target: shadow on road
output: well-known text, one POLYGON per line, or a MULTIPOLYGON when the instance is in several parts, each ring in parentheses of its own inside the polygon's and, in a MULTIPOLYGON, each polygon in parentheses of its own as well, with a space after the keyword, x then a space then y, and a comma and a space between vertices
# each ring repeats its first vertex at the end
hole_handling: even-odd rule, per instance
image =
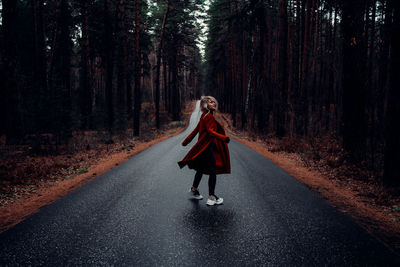
POLYGON ((183 219, 184 225, 189 228, 202 229, 212 229, 220 231, 221 230, 232 230, 236 227, 235 215, 236 217, 235 211, 226 208, 222 205, 217 205, 209 207, 205 205, 204 200, 189 199, 192 205, 192 209, 184 215, 183 219))

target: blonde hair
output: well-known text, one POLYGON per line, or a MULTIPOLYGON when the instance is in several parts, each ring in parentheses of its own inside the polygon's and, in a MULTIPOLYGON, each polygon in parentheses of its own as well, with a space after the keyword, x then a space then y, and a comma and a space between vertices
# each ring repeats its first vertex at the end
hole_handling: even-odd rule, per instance
POLYGON ((201 112, 203 112, 204 113, 209 111, 208 106, 208 100, 212 100, 215 101, 216 105, 216 112, 218 109, 218 101, 212 96, 202 96, 200 102, 200 108, 201 112))

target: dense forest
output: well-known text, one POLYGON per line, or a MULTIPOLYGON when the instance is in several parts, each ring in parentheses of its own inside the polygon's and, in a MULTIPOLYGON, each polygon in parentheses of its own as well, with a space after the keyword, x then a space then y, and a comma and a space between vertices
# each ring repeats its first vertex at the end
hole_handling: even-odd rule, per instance
POLYGON ((400 153, 399 64, 399 1, 391 0, 260 0, 240 1, 214 0, 210 7, 209 36, 207 42, 207 58, 206 88, 222 100, 221 109, 232 115, 233 124, 239 128, 257 133, 296 140, 302 137, 311 140, 328 136, 340 141, 349 162, 378 171, 384 170, 383 182, 387 185, 400 184, 400 153))
POLYGON ((35 136, 51 135, 60 143, 67 142, 75 132, 92 130, 108 132, 110 138, 119 132, 131 130, 133 136, 138 136, 148 111, 143 112, 142 104, 151 104, 156 128, 162 128, 162 115, 176 121, 180 120, 182 106, 189 100, 197 99, 204 94, 214 95, 219 101, 221 111, 230 114, 235 127, 261 135, 296 140, 328 137, 339 141, 347 156, 346 160, 382 174, 384 185, 400 185, 400 146, 399 37, 399 1, 391 0, 215 0, 209 1, 193 0, 1 0, 0 55, 0 135, 6 136, 7 144, 35 143, 35 136), (208 30, 204 59, 198 46, 202 32, 200 20, 206 10, 208 30))
POLYGON ((135 136, 140 135, 141 121, 145 114, 141 108, 143 103, 149 103, 156 107, 157 120, 157 128, 161 128, 159 115, 165 113, 174 120, 180 120, 181 105, 190 98, 199 97, 201 57, 197 42, 201 29, 197 19, 202 8, 201 1, 83 0, 2 0, 2 20, 0 36, 2 47, 0 58, 1 77, 0 78, 1 112, 0 134, 6 134, 8 144, 20 144, 29 135, 50 134, 60 142, 67 142, 74 131, 97 130, 106 131, 112 135, 130 128, 135 136))

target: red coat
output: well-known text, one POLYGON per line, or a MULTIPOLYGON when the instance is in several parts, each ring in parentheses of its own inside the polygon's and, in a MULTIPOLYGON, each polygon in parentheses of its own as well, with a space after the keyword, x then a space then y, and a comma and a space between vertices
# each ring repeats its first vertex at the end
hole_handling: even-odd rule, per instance
MULTIPOLYGON (((198 157, 208 146, 214 139, 214 146, 213 150, 216 163, 216 174, 229 173, 231 172, 229 151, 226 143, 228 139, 222 126, 218 121, 216 121, 212 113, 203 113, 197 126, 192 132, 182 143, 183 147, 190 143, 197 133, 199 133, 199 137, 197 142, 191 149, 184 158, 184 159, 178 162, 178 165, 182 168, 186 165, 192 169, 198 170, 198 157)), ((202 172, 206 174, 210 174, 206 167, 202 172)))

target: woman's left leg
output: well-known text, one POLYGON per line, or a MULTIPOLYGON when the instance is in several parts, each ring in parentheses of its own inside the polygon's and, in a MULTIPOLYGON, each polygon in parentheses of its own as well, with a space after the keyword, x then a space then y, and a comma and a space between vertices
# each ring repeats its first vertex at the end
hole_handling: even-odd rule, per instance
POLYGON ((211 146, 209 156, 209 164, 208 166, 210 171, 208 183, 209 189, 209 197, 206 204, 210 206, 215 205, 219 205, 223 203, 223 198, 219 198, 215 195, 216 177, 216 162, 213 151, 213 146, 211 146))
POLYGON ((201 171, 197 171, 195 175, 194 182, 193 180, 193 184, 192 186, 197 189, 201 180, 202 176, 203 175, 201 171))
POLYGON ((210 172, 209 177, 208 183, 209 191, 209 195, 215 195, 216 177, 216 162, 213 151, 213 147, 214 143, 212 143, 208 149, 209 149, 208 158, 209 161, 208 164, 210 172))

